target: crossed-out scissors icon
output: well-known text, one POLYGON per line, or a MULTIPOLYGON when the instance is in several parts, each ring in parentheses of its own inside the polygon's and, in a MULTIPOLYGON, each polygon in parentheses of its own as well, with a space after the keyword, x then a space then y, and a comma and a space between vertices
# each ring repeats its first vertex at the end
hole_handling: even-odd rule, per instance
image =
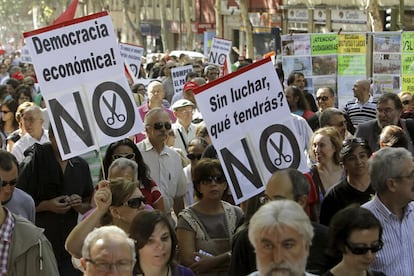
POLYGON ((291 162, 292 160, 292 156, 288 154, 284 154, 283 151, 283 140, 284 136, 282 134, 280 137, 279 144, 279 148, 272 139, 270 139, 270 143, 277 152, 279 155, 279 157, 276 157, 274 161, 274 162, 276 166, 280 166, 282 163, 282 157, 285 162, 291 162))
POLYGON ((117 98, 114 92, 112 99, 112 105, 110 105, 107 99, 103 95, 103 100, 105 104, 111 112, 111 116, 106 119, 106 121, 109 125, 113 125, 115 122, 115 117, 120 122, 126 121, 124 120, 126 119, 125 115, 116 113, 116 100, 117 98))

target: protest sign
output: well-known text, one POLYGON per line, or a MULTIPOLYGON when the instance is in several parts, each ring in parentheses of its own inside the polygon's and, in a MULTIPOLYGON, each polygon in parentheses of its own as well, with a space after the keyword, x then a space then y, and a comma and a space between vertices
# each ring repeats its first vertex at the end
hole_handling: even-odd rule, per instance
POLYGON ((306 162, 303 152, 304 146, 300 141, 281 85, 270 58, 266 58, 243 68, 233 73, 198 88, 194 90, 197 103, 205 121, 211 139, 221 162, 234 199, 237 204, 263 191, 265 184, 273 172, 280 169, 290 167, 306 171, 306 162))
POLYGON ((144 49, 143 47, 130 44, 123 43, 119 43, 120 54, 124 59, 131 76, 133 77, 134 83, 138 82, 140 70, 144 49))
POLYGON ((185 65, 187 66, 182 66, 176 67, 171 69, 172 81, 173 81, 174 95, 178 93, 182 93, 183 92, 183 88, 186 81, 186 77, 188 73, 193 71, 193 66, 191 65, 185 65))
POLYGON ((230 40, 222 39, 215 37, 214 36, 212 43, 209 55, 208 56, 208 63, 211 64, 215 64, 221 67, 223 67, 224 66, 232 47, 232 41, 230 40))
POLYGON ((27 46, 23 46, 21 49, 21 62, 24 63, 32 64, 32 60, 30 56, 29 50, 28 50, 27 46))
POLYGON ((139 116, 135 103, 124 73, 124 63, 119 51, 113 26, 110 17, 107 12, 102 12, 33 31, 24 34, 42 92, 45 99, 50 119, 62 158, 67 159, 92 150, 97 150, 101 146, 117 141, 122 138, 133 135, 144 130, 142 121, 139 116))

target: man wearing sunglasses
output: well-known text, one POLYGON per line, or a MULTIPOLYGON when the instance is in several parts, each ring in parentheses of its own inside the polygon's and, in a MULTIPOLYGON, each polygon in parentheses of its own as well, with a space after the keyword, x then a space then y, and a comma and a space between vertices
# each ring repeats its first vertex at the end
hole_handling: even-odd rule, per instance
POLYGON ((412 232, 414 228, 414 163, 413 158, 410 152, 403 148, 395 148, 387 147, 379 150, 371 157, 370 164, 370 169, 371 185, 377 192, 375 198, 361 206, 370 210, 381 223, 383 230, 382 239, 384 242, 384 246, 382 250, 377 252, 376 259, 372 265, 371 270, 384 272, 387 275, 414 275, 414 240, 412 237, 412 232))
POLYGON ((309 124, 313 131, 317 130, 320 127, 319 122, 319 118, 321 113, 327 108, 334 107, 335 103, 335 97, 333 89, 329 87, 322 87, 317 90, 316 95, 316 101, 318 106, 318 110, 313 116, 308 119, 307 120, 309 124))
POLYGON ((16 187, 19 169, 17 160, 14 155, 9 152, 0 149, 0 177, 2 180, 2 185, 0 189, 0 199, 3 206, 8 208, 12 212, 16 214, 20 215, 35 224, 35 204, 33 198, 22 190, 17 188, 16 187))
POLYGON ((183 197, 187 190, 187 184, 184 175, 180 156, 175 150, 170 148, 165 144, 168 136, 168 133, 172 126, 168 113, 160 108, 153 108, 145 115, 144 122, 147 138, 139 143, 137 145, 143 157, 151 172, 151 177, 158 185, 163 196, 165 210, 167 211, 167 215, 170 215, 173 207, 176 215, 184 208, 184 204, 183 197))

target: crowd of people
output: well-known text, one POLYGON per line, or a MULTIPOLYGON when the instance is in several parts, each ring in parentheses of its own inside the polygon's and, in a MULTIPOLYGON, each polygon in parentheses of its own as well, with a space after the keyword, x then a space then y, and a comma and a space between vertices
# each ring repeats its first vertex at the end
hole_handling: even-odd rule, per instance
MULTIPOLYGON (((140 77, 148 80, 130 85, 145 131, 103 147, 103 156, 86 160, 81 156, 62 160, 34 71, 30 64, 21 64, 17 56, 3 58, 0 68, 0 142, 0 236, 2 240, 0 259, 0 275, 105 275, 113 272, 117 275, 198 275, 209 276, 234 275, 414 275, 414 242, 410 234, 414 226, 414 160, 414 98, 412 92, 385 93, 374 99, 369 80, 357 80, 353 87, 354 99, 341 107, 335 106, 337 94, 332 87, 319 87, 313 95, 305 90, 305 76, 299 72, 292 72, 285 81, 280 65, 275 67, 288 103, 295 133, 307 158, 308 170, 303 173, 293 168, 284 168, 273 172, 263 191, 239 205, 234 203, 225 174, 192 90, 220 78, 220 68, 185 56, 156 56, 141 66, 140 77), (194 70, 187 74, 182 93, 174 93, 171 68, 191 64, 194 70), (98 162, 98 174, 92 171, 98 162)), ((239 67, 246 66, 253 61, 240 58, 239 67)))

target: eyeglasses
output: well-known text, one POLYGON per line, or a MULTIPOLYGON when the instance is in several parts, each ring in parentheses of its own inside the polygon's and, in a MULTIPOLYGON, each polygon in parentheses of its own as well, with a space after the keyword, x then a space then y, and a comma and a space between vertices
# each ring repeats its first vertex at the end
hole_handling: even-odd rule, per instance
POLYGON ((202 184, 206 184, 207 185, 213 183, 213 181, 218 184, 224 183, 226 180, 224 176, 225 175, 221 175, 217 176, 210 176, 206 178, 201 181, 202 184))
POLYGON ((138 209, 142 206, 142 202, 144 205, 146 202, 146 198, 144 197, 138 197, 130 199, 122 205, 127 206, 134 209, 138 209))
POLYGON ((189 153, 191 154, 187 154, 187 158, 191 160, 200 160, 202 156, 202 154, 197 154, 189 153))
POLYGON ((357 137, 352 139, 347 139, 343 141, 342 145, 343 147, 348 146, 351 144, 356 143, 354 144, 366 145, 367 143, 367 141, 366 140, 362 138, 357 137))
POLYGON ((406 105, 410 104, 410 100, 406 100, 402 101, 403 106, 404 105, 406 105))
POLYGON ((387 108, 383 109, 381 108, 377 108, 377 113, 382 113, 389 114, 395 111, 395 109, 391 108, 387 108))
POLYGON ((375 253, 379 251, 383 248, 383 243, 380 239, 376 244, 372 245, 369 247, 364 246, 362 247, 354 245, 351 245, 347 240, 345 243, 346 245, 354 255, 363 255, 370 251, 373 253, 375 253))
POLYGON ((86 261, 94 265, 96 269, 97 270, 103 272, 109 272, 114 270, 115 269, 119 272, 127 272, 132 270, 133 260, 121 260, 114 263, 109 263, 100 261, 96 261, 91 259, 86 259, 86 261))
POLYGON ((315 100, 320 101, 326 101, 330 98, 327 96, 320 96, 315 98, 317 99, 315 100))
POLYGON ((10 113, 11 112, 13 111, 7 110, 9 111, 5 110, 1 110, 1 113, 6 114, 10 113))
POLYGON ((17 179, 15 179, 8 181, 4 181, 3 179, 2 183, 2 187, 4 187, 8 185, 13 186, 15 186, 17 183, 17 179))
POLYGON ((171 123, 169 122, 157 122, 153 124, 152 127, 156 130, 160 130, 164 127, 166 130, 170 130, 171 128, 171 123))
POLYGON ((120 158, 124 158, 134 160, 135 158, 135 153, 131 153, 127 154, 114 154, 112 155, 112 159, 115 160, 120 158))
POLYGON ((406 178, 407 178, 413 181, 414 179, 414 170, 413 172, 407 175, 397 176, 393 178, 399 179, 406 178))

